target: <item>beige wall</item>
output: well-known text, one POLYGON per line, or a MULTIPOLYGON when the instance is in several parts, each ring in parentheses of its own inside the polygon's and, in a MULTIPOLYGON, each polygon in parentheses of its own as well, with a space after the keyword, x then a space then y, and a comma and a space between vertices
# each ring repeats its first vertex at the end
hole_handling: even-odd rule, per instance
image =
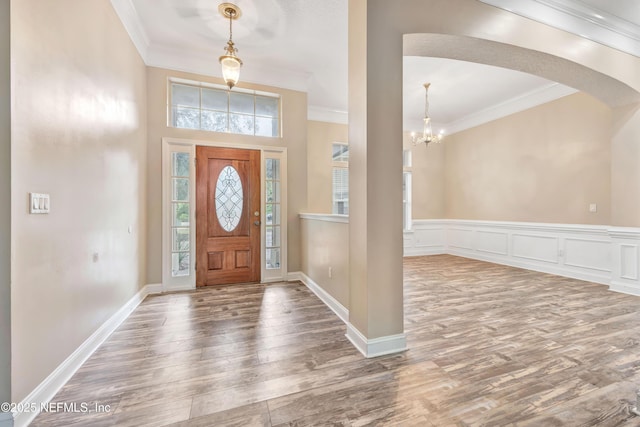
POLYGON ((614 110, 614 120, 611 150, 612 159, 611 178, 612 191, 611 195, 612 211, 612 225, 640 227, 640 105, 637 104, 620 108, 614 110))
POLYGON ((446 144, 429 144, 429 147, 422 144, 416 146, 412 146, 410 132, 404 132, 403 136, 404 146, 404 150, 411 150, 412 154, 412 166, 410 169, 412 173, 412 219, 440 219, 445 218, 445 201, 444 164, 446 144))
POLYGON ((12 401, 19 402, 137 292, 146 281, 144 267, 145 254, 146 96, 145 66, 108 0, 62 0, 54 1, 21 0, 12 2, 11 23, 14 103, 12 118, 12 212, 14 249, 12 295, 12 401), (28 192, 50 193, 51 213, 47 215, 29 215, 28 210, 28 192))
POLYGON ((306 209, 307 199, 307 150, 306 146, 307 132, 307 93, 241 82, 238 87, 281 94, 283 123, 282 138, 271 138, 175 128, 167 126, 167 96, 168 82, 170 77, 220 84, 224 84, 220 79, 199 75, 149 67, 147 71, 148 138, 147 151, 149 165, 147 174, 148 188, 148 244, 147 273, 149 283, 162 283, 162 235, 161 150, 163 137, 169 137, 214 142, 222 142, 243 145, 251 145, 287 147, 288 180, 287 184, 288 220, 288 271, 300 271, 300 227, 298 214, 306 209))
POLYGON ((0 402, 11 402, 11 264, 10 260, 11 242, 11 125, 10 76, 10 0, 0 0, 0 7, 0 402))
POLYGON ((348 125, 315 121, 308 121, 307 150, 308 200, 307 209, 309 212, 320 213, 332 213, 332 143, 337 142, 348 143, 348 125))
POLYGON ((611 159, 610 145, 611 137, 612 113, 610 108, 586 94, 578 93, 447 137, 445 144, 446 218, 456 219, 519 221, 610 225, 611 215, 610 189, 611 159), (598 212, 589 213, 589 203, 596 203, 598 212))
POLYGON ((349 308, 349 244, 348 240, 349 230, 349 224, 306 219, 301 219, 301 237, 302 241, 301 252, 301 259, 302 271, 345 307, 349 308), (329 268, 331 268, 331 277, 329 277, 329 268))

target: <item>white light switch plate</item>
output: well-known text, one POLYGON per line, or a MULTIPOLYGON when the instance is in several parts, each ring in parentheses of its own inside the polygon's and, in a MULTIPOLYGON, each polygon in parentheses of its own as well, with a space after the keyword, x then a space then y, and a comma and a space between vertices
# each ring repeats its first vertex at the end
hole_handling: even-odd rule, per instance
POLYGON ((597 204, 593 203, 589 205, 589 212, 593 213, 597 212, 597 204))
POLYGON ((50 194, 34 193, 30 193, 30 214, 48 214, 50 211, 50 194))

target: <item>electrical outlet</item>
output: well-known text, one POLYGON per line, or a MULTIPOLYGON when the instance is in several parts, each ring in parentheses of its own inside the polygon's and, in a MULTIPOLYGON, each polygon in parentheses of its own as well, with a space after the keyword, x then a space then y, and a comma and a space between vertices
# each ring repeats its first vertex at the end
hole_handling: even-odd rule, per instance
POLYGON ((592 213, 596 213, 597 211, 597 204, 595 203, 591 203, 589 206, 589 212, 592 213))

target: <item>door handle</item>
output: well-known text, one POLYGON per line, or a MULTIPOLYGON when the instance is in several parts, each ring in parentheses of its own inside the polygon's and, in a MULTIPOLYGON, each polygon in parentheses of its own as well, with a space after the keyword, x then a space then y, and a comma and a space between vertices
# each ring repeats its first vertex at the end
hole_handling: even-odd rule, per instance
POLYGON ((259 220, 255 220, 257 221, 254 221, 254 225, 259 226, 261 224, 259 220))

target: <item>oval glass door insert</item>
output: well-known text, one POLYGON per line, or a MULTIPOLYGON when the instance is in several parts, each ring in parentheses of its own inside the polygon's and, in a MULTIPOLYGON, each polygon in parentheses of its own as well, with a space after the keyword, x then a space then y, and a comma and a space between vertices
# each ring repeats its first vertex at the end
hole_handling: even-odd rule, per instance
POLYGON ((220 173, 217 181, 215 193, 215 207, 218 220, 221 226, 225 231, 230 232, 234 230, 238 225, 240 221, 243 208, 243 191, 241 179, 236 169, 232 166, 225 166, 220 173))

